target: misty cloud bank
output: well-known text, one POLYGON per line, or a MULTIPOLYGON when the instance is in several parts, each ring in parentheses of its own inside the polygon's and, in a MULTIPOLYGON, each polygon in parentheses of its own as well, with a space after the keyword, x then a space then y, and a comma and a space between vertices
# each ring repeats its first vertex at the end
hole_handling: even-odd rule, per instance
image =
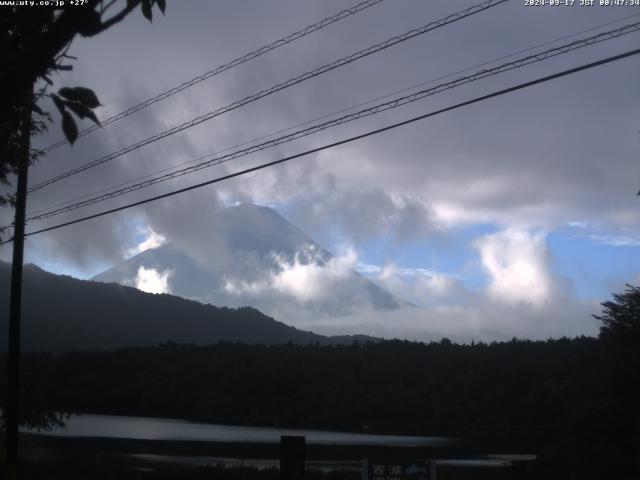
MULTIPOLYGON (((229 262, 203 263, 207 251, 194 255, 194 244, 187 241, 191 236, 185 231, 186 238, 176 234, 174 243, 160 248, 156 246, 131 259, 113 272, 97 277, 104 281, 118 281, 157 293, 171 293, 219 305, 235 306, 252 305, 287 324, 325 334, 344 334, 361 333, 389 338, 436 340, 444 336, 460 341, 509 339, 513 337, 541 338, 597 334, 597 325, 591 314, 600 312, 598 302, 575 299, 568 279, 553 272, 553 260, 547 249, 545 233, 514 229, 483 235, 471 243, 486 278, 481 288, 468 288, 463 277, 425 269, 405 268, 392 264, 380 265, 362 264, 354 246, 345 246, 335 257, 302 235, 296 239, 296 229, 269 208, 245 206, 220 210, 216 229, 211 230, 203 245, 216 244, 218 255, 224 255, 229 262), (365 277, 392 294, 396 300, 390 304, 380 301, 379 292, 363 284, 365 277), (259 240, 269 238, 274 242, 269 246, 259 240), (230 239, 244 239, 243 247, 230 239), (251 225, 249 235, 243 225, 251 225), (203 288, 194 287, 197 283, 207 285, 203 288)), ((140 245, 153 245, 153 238, 166 238, 150 227, 140 245)))

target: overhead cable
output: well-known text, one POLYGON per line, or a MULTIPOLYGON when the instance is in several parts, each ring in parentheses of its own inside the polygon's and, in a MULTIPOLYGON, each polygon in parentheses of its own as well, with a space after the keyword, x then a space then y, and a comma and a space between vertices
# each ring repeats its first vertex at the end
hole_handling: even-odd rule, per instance
MULTIPOLYGON (((453 110, 480 102, 572 74, 640 54, 640 49, 636 49, 596 61, 523 83, 444 108, 418 116, 374 130, 280 159, 226 175, 204 182, 128 204, 62 223, 27 233, 24 237, 43 233, 90 220, 152 202, 233 178, 257 171, 295 159, 378 134, 453 110)), ((7 243, 14 239, 9 239, 0 245, 7 243)))
POLYGON ((132 151, 197 125, 262 98, 355 61, 363 58, 415 37, 481 12, 506 2, 507 0, 489 0, 465 9, 438 20, 393 37, 383 42, 359 51, 290 79, 213 111, 176 126, 170 129, 140 141, 117 151, 94 160, 84 165, 75 168, 41 182, 30 188, 27 192, 31 193, 51 184, 112 160, 132 151))
POLYGON ((622 36, 640 30, 640 22, 632 24, 563 45, 491 68, 479 71, 473 74, 401 97, 334 119, 255 145, 220 156, 215 157, 203 162, 99 195, 62 207, 53 209, 42 213, 30 216, 28 221, 45 219, 113 198, 185 175, 275 146, 308 136, 323 130, 408 104, 427 97, 482 79, 549 59, 559 55, 568 53, 577 49, 622 36))
POLYGON ((117 189, 155 176, 173 170, 177 170, 209 158, 238 148, 247 145, 255 144, 257 142, 331 117, 401 94, 454 76, 510 58, 520 54, 529 52, 541 47, 554 44, 560 41, 575 37, 584 33, 590 32, 640 15, 640 13, 636 13, 566 35, 520 50, 453 72, 374 98, 359 103, 303 122, 265 134, 253 139, 242 142, 208 154, 140 176, 100 190, 78 196, 28 213, 31 218, 37 214, 75 203, 81 200, 117 189))
MULTIPOLYGON (((314 24, 310 25, 271 43, 248 53, 214 69, 197 76, 179 85, 142 102, 106 119, 101 121, 102 127, 112 124, 139 111, 217 75, 237 66, 299 39, 332 24, 380 3, 385 0, 367 0, 341 11, 314 24)), ((62 139, 42 149, 46 153, 68 143, 67 139, 62 139)), ((98 125, 93 125, 80 131, 77 137, 81 137, 100 129, 98 125)))

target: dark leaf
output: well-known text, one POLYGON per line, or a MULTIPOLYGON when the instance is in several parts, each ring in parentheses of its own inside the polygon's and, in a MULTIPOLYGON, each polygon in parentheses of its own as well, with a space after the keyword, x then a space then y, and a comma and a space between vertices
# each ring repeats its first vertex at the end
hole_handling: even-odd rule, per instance
POLYGON ((62 115, 63 119, 62 123, 63 131, 66 137, 70 144, 73 144, 76 140, 78 136, 78 130, 75 122, 69 112, 65 111, 62 115))
POLYGON ((94 92, 90 89, 83 87, 75 87, 73 88, 65 87, 60 89, 58 93, 63 97, 69 100, 79 102, 88 107, 92 109, 101 106, 101 104, 98 99, 94 92))
POLYGON ((165 14, 166 4, 166 0, 156 0, 156 2, 163 15, 165 14))
POLYGON ((95 35, 101 31, 102 27, 101 16, 99 12, 91 9, 87 9, 84 13, 84 17, 79 23, 78 28, 78 32, 81 35, 86 37, 95 35))
POLYGON ((92 120, 95 124, 101 127, 103 127, 102 126, 95 113, 93 110, 89 110, 88 114, 87 112, 87 117, 92 120))
POLYGON ((58 94, 65 98, 72 100, 75 100, 74 95, 74 89, 68 87, 64 87, 60 89, 59 88, 58 94))
POLYGON ((141 3, 141 9, 144 16, 151 22, 152 22, 152 15, 151 0, 142 0, 141 3))
POLYGON ((88 118, 98 125, 101 126, 101 125, 95 114, 92 109, 81 103, 77 102, 68 101, 64 103, 70 108, 68 109, 72 110, 80 119, 88 118))
POLYGON ((70 101, 66 101, 65 104, 72 111, 80 118, 83 119, 87 116, 85 112, 90 111, 92 110, 90 109, 84 105, 78 102, 70 101))
POLYGON ((36 104, 32 104, 32 110, 42 116, 44 116, 46 115, 44 111, 36 104))
POLYGON ((52 94, 51 97, 56 107, 61 114, 65 114, 65 109, 64 102, 58 95, 52 94))

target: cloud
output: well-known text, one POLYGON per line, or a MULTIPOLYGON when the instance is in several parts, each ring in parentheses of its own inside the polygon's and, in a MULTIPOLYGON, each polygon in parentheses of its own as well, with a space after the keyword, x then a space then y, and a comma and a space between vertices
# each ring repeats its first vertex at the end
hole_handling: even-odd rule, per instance
POLYGON ((545 232, 530 233, 519 229, 513 228, 496 233, 486 235, 475 241, 474 245, 479 252, 482 265, 490 277, 488 292, 495 300, 510 303, 524 302, 536 306, 540 306, 546 302, 552 294, 553 282, 548 271, 549 260, 545 242, 545 232))
POLYGON ((391 263, 381 267, 369 266, 368 271, 376 274, 373 278, 378 284, 393 294, 416 305, 423 306, 434 305, 435 303, 464 302, 465 297, 472 293, 467 291, 458 277, 454 275, 450 275, 428 269, 399 267, 391 263))
MULTIPOLYGON (((377 272, 362 271, 401 296, 424 306, 431 317, 396 323, 400 326, 457 325, 457 315, 470 330, 496 327, 496 316, 512 314, 511 308, 535 306, 539 311, 522 322, 535 333, 533 316, 544 323, 546 310, 557 303, 562 280, 553 274, 544 234, 576 218, 602 225, 594 240, 614 245, 637 244, 640 216, 635 194, 640 176, 637 135, 639 91, 633 88, 601 89, 612 78, 626 78, 631 85, 640 81, 640 73, 633 61, 623 61, 541 87, 530 88, 243 177, 110 216, 29 238, 26 258, 55 259, 88 271, 159 243, 163 236, 206 268, 233 272, 226 287, 258 293, 268 289, 289 299, 322 298, 325 279, 339 276, 340 264, 316 266, 297 257, 279 261, 275 275, 257 279, 249 274, 262 258, 232 255, 234 220, 220 212, 223 202, 255 202, 284 208, 292 221, 330 250, 346 239, 359 249, 379 240, 389 246, 390 258, 401 257, 404 241, 455 237, 460 226, 492 225, 501 231, 478 240, 475 245, 488 280, 487 291, 470 291, 459 277, 428 271, 405 272, 401 266, 385 265, 377 272), (141 221, 153 232, 141 242, 137 228, 141 221)), ((564 9, 551 17, 540 9, 519 16, 521 5, 509 2, 489 12, 448 26, 236 110, 30 195, 28 208, 36 210, 184 162, 453 71, 617 18, 615 9, 564 9)), ((251 16, 242 2, 194 2, 192 8, 179 10, 151 26, 141 15, 133 15, 98 37, 75 41, 70 53, 79 57, 72 70, 55 79, 59 86, 86 85, 93 88, 106 106, 98 113, 102 119, 282 36, 293 25, 307 25, 336 11, 326 2, 251 2, 251 16)), ((462 8, 464 1, 448 2, 409 2, 400 10, 385 3, 207 81, 54 152, 31 168, 30 179, 35 183, 232 102, 348 53, 462 8)), ((481 81, 379 116, 374 116, 117 199, 109 203, 30 225, 34 229, 128 203, 351 136, 527 80, 632 48, 636 38, 629 36, 538 65, 481 81)), ((45 145, 61 137, 59 121, 36 144, 45 145)), ((261 225, 254 226, 261 238, 270 235, 261 225)), ((0 214, 10 224, 8 208, 0 214)))
POLYGON ((159 270, 151 268, 148 269, 143 266, 140 266, 137 273, 134 283, 136 288, 145 292, 157 294, 164 293, 171 293, 168 282, 171 272, 169 270, 162 272, 159 270))
POLYGON ((489 298, 471 305, 440 305, 423 308, 405 308, 394 311, 364 311, 338 318, 305 316, 298 319, 296 326, 327 334, 347 334, 356 332, 386 338, 405 338, 422 341, 435 341, 445 337, 461 342, 480 341, 504 341, 514 337, 536 339, 558 338, 562 336, 597 335, 598 323, 590 315, 601 311, 597 302, 581 301, 577 302, 569 298, 559 299, 540 308, 525 307, 496 302, 489 298))
POLYGON ((233 223, 233 218, 226 214, 224 206, 215 191, 204 189, 181 196, 175 197, 168 201, 146 206, 143 211, 143 218, 150 229, 168 240, 179 249, 187 253, 197 262, 206 267, 218 270, 227 268, 234 264, 234 259, 229 244, 233 223))
POLYGON ((135 235, 130 225, 130 219, 119 217, 114 217, 104 220, 100 226, 90 222, 81 223, 70 228, 64 228, 42 235, 38 235, 28 238, 25 243, 26 247, 25 256, 28 262, 30 258, 49 258, 61 263, 67 263, 79 269, 85 269, 91 271, 97 265, 107 265, 120 261, 122 257, 123 244, 133 244, 135 235))
POLYGON ((285 258, 279 257, 276 260, 281 270, 273 278, 272 286, 275 290, 294 297, 302 301, 319 298, 326 294, 327 287, 334 285, 336 280, 344 279, 351 273, 351 269, 355 266, 357 259, 354 250, 350 250, 341 255, 331 258, 325 265, 319 264, 313 256, 309 261, 302 261, 299 252, 295 257, 293 262, 289 263, 285 258))
POLYGON ((424 307, 438 305, 452 305, 456 304, 465 305, 477 298, 480 293, 470 290, 464 283, 470 279, 462 275, 435 270, 429 268, 400 266, 394 263, 388 263, 384 265, 380 265, 359 263, 357 268, 360 273, 373 280, 382 287, 397 296, 416 305, 424 307))
POLYGON ((617 229, 613 232, 607 230, 606 226, 599 222, 600 221, 569 221, 566 226, 570 228, 572 233, 579 237, 587 237, 596 244, 620 247, 635 247, 640 246, 640 226, 635 228, 631 227, 622 227, 617 229))
POLYGON ((622 235, 592 235, 591 239, 600 244, 612 246, 631 246, 635 247, 640 246, 640 238, 622 235))
POLYGON ((127 250, 126 257, 131 257, 150 249, 153 249, 161 246, 167 242, 166 237, 156 232, 152 229, 148 227, 144 228, 142 233, 147 237, 135 246, 127 250))
POLYGON ((545 231, 510 228, 480 237, 472 243, 487 278, 487 286, 471 289, 464 284, 464 277, 421 268, 410 268, 388 264, 384 266, 359 264, 360 270, 390 292, 415 304, 421 308, 404 308, 386 312, 368 308, 337 317, 300 315, 292 321, 297 326, 328 334, 362 333, 389 338, 397 337, 429 341, 447 337, 460 341, 477 341, 506 340, 513 337, 545 339, 551 337, 597 334, 597 323, 590 314, 599 312, 599 301, 577 300, 571 293, 571 286, 567 279, 553 272, 552 258, 547 249, 545 231))
MULTIPOLYGON (((613 225, 640 224, 640 215, 634 205, 638 174, 637 157, 637 91, 616 88, 601 96, 600 84, 614 74, 620 78, 638 78, 632 64, 612 64, 613 72, 592 70, 576 88, 575 82, 556 82, 553 88, 531 89, 481 105, 447 114, 371 139, 337 148, 218 186, 227 197, 278 205, 293 203, 294 220, 305 229, 315 225, 314 233, 336 223, 343 236, 360 242, 380 232, 402 239, 434 233, 434 227, 489 222, 507 226, 527 221, 548 228, 569 217, 601 218, 613 225), (617 122, 598 122, 599 118, 617 118, 617 122)), ((550 22, 538 14, 505 30, 505 18, 513 20, 516 7, 505 5, 467 21, 460 22, 314 80, 309 81, 140 150, 65 182, 65 187, 36 194, 34 199, 40 206, 135 177, 215 151, 415 83, 573 31, 612 19, 615 13, 593 11, 561 12, 550 22), (430 62, 412 61, 429 56, 430 62)), ((214 7, 202 1, 192 8, 151 27, 135 15, 91 41, 79 39, 72 48, 80 57, 74 69, 60 79, 61 84, 89 84, 100 94, 105 117, 282 35, 293 24, 302 25, 331 12, 330 6, 273 4, 268 10, 260 1, 252 5, 252 12, 266 16, 260 21, 233 4, 214 7), (210 41, 211 34, 234 38, 233 52, 222 42, 210 41), (213 17, 228 19, 210 28, 210 17, 202 12, 218 12, 213 17), (96 51, 105 52, 100 63, 90 62, 96 51), (237 31, 250 31, 252 35, 238 36, 237 31), (195 55, 183 56, 186 48, 195 55), (247 23, 261 28, 246 29, 247 23)), ((382 5, 349 19, 349 29, 341 24, 314 35, 199 85, 109 127, 108 136, 100 131, 77 142, 73 149, 61 148, 32 170, 37 181, 113 150, 238 99, 345 53, 343 45, 363 46, 416 26, 416 18, 436 18, 458 8, 447 3, 437 7, 417 3, 406 10, 389 11, 382 5)), ((260 161, 267 161, 408 117, 524 78, 557 70, 554 63, 535 67, 460 89, 381 117, 372 117, 260 154, 260 161)), ((575 60, 616 50, 632 37, 600 45, 596 53, 576 53, 575 60)), ((202 196, 179 215, 184 216, 212 209, 202 196)), ((229 171, 257 161, 229 162, 229 171)), ((57 124, 50 135, 43 143, 62 136, 57 124)), ((199 172, 198 179, 222 172, 213 169, 199 172)), ((196 183, 193 175, 176 184, 196 183)), ((99 222, 100 231, 111 228, 108 222, 99 222)))
POLYGON ((440 231, 434 220, 434 213, 429 203, 417 192, 404 192, 394 187, 388 188, 375 185, 382 182, 374 180, 361 182, 351 177, 351 168, 357 168, 362 172, 372 159, 361 157, 361 153, 352 148, 345 151, 319 155, 318 159, 304 159, 304 165, 293 166, 282 171, 265 172, 260 177, 240 179, 234 188, 257 201, 265 203, 277 203, 287 205, 287 212, 292 221, 324 244, 337 240, 331 237, 331 232, 339 232, 339 242, 361 243, 374 236, 387 236, 392 242, 401 243, 428 235, 438 235, 440 231), (354 167, 353 162, 359 162, 359 167, 354 167), (331 155, 330 161, 321 161, 331 155), (327 225, 332 226, 328 232, 327 225))
POLYGON ((282 254, 272 253, 272 258, 275 263, 275 271, 269 273, 268 278, 256 281, 240 281, 227 278, 224 287, 227 292, 236 295, 248 294, 254 296, 261 295, 265 296, 275 292, 292 298, 299 302, 305 302, 325 299, 335 289, 338 282, 345 279, 351 275, 357 262, 357 255, 353 249, 347 248, 342 254, 332 257, 325 262, 314 248, 296 252, 291 262, 282 254))

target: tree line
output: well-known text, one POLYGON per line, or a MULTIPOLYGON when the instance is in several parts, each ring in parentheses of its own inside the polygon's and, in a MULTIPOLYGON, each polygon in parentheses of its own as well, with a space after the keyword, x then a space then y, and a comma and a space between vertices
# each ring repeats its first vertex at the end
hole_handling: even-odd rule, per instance
MULTIPOLYGON (((224 342, 206 346, 173 343, 108 351, 79 351, 60 354, 30 353, 24 356, 23 408, 24 412, 73 412, 178 418, 215 423, 331 429, 354 431, 452 436, 491 452, 538 453, 537 468, 545 470, 545 478, 609 478, 615 470, 620 478, 637 478, 640 439, 640 289, 631 287, 604 305, 600 338, 583 337, 536 341, 514 339, 508 342, 456 344, 446 339, 428 344, 396 340, 346 345, 252 345, 224 342)), ((5 373, 5 361, 2 357, 0 375, 5 373)))

